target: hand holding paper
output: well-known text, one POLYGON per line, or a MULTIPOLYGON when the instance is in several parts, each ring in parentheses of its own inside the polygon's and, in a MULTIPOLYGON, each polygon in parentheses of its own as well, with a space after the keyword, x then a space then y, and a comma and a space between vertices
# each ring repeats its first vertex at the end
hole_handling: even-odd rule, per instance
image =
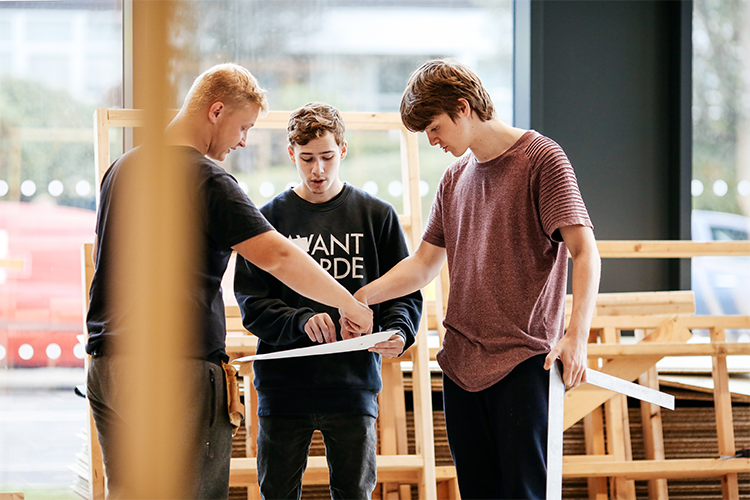
POLYGON ((398 357, 403 352, 405 344, 404 338, 398 333, 394 333, 388 340, 379 343, 374 346, 369 348, 369 351, 377 353, 387 358, 391 358, 398 357))

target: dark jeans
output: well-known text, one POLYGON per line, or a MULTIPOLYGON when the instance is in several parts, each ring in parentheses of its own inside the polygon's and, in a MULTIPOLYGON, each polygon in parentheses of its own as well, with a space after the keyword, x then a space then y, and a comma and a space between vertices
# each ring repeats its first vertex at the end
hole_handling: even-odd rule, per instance
POLYGON ((323 436, 329 470, 329 482, 332 499, 370 499, 377 482, 376 458, 377 448, 376 419, 368 415, 330 414, 259 416, 257 445, 258 459, 258 476, 261 494, 263 499, 299 499, 301 495, 301 480, 306 467, 313 431, 320 430, 323 436))
MULTIPOLYGON (((232 428, 228 417, 225 380, 223 368, 213 363, 197 359, 186 361, 188 365, 186 387, 196 387, 195 393, 179 395, 191 401, 190 411, 181 416, 171 415, 164 418, 175 418, 175 423, 184 431, 187 454, 191 460, 184 475, 186 490, 190 498, 201 499, 226 499, 228 495, 229 472, 232 443, 232 428)), ((124 483, 118 457, 117 437, 127 425, 128 418, 123 416, 134 409, 122 407, 123 382, 128 380, 126 359, 117 355, 104 355, 91 359, 87 379, 87 397, 91 406, 103 455, 103 460, 107 479, 108 499, 128 498, 128 485, 124 483)))
POLYGON ((546 464, 549 372, 542 368, 546 355, 542 354, 531 358, 517 366, 508 376, 489 388, 478 392, 465 391, 444 375, 443 380, 443 395, 447 435, 457 475, 461 498, 465 500, 482 499, 544 499, 546 492, 546 464))

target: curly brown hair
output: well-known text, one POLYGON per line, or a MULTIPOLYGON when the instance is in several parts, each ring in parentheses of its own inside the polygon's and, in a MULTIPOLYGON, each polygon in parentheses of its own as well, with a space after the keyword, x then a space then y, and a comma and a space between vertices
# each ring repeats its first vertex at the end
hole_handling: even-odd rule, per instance
POLYGON ((289 145, 306 145, 312 140, 321 137, 327 132, 331 132, 338 146, 343 148, 344 140, 345 124, 337 108, 328 104, 313 102, 305 105, 292 112, 289 119, 287 128, 289 145))

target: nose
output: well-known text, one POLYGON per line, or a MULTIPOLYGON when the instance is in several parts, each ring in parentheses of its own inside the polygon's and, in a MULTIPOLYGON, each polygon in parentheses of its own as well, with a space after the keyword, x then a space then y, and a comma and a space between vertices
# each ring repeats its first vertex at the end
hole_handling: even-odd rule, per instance
POLYGON ((431 146, 435 146, 438 142, 437 137, 432 133, 431 132, 427 132, 427 135, 429 143, 431 146))
POLYGON ((246 131, 242 133, 238 146, 244 148, 246 145, 246 141, 247 131, 246 131))
POLYGON ((318 159, 318 160, 314 162, 313 169, 313 173, 318 174, 322 173, 325 169, 324 167, 324 163, 322 159, 318 159))

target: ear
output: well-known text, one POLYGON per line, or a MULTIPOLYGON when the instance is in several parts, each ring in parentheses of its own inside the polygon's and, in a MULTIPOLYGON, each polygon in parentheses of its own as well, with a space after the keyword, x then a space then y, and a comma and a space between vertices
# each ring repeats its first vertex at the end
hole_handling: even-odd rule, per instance
POLYGON ((291 145, 288 145, 288 154, 291 161, 296 164, 294 149, 291 145))
POLYGON ((457 110, 459 114, 467 117, 470 116, 472 110, 470 105, 466 99, 464 98, 459 98, 458 101, 457 110))
POLYGON ((226 113, 226 109, 224 105, 221 101, 214 102, 209 108, 208 115, 209 121, 213 124, 217 123, 219 117, 222 113, 226 113))
POLYGON ((341 148, 341 154, 340 159, 342 160, 346 157, 347 153, 347 147, 348 145, 346 140, 345 139, 341 148))

